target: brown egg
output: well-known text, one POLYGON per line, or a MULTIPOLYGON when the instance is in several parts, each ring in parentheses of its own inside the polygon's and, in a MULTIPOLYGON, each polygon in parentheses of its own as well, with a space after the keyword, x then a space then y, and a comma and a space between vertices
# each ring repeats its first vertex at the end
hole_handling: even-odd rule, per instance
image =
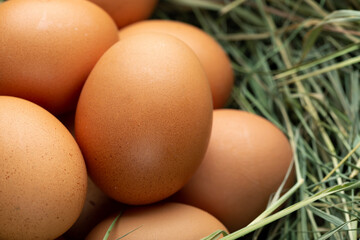
POLYGON ((72 0, 54 0, 50 1, 38 0, 14 0, 1 3, 0 8, 0 94, 20 97, 36 103, 55 114, 59 114, 74 108, 83 84, 94 65, 103 53, 118 40, 116 25, 107 13, 94 4, 83 0, 76 1, 72 0))
MULTIPOLYGON (((72 226, 63 236, 69 239, 84 239, 89 232, 101 221, 114 211, 122 209, 123 205, 111 199, 100 190, 88 176, 87 187, 87 192, 84 206, 80 215, 76 222, 72 226)), ((57 117, 74 136, 74 128, 75 112, 71 112, 69 113, 63 114, 57 117)))
POLYGON ((65 127, 51 114, 37 105, 26 100, 14 97, 0 96, 0 199, 0 239, 56 239, 71 227, 79 216, 84 204, 87 184, 87 177, 85 163, 79 148, 75 140, 65 127))
POLYGON ((115 0, 117 1, 111 0, 88 0, 96 4, 105 10, 114 20, 119 28, 121 28, 132 23, 149 18, 153 12, 159 0, 115 0))
POLYGON ((111 199, 104 194, 93 182, 89 177, 88 179, 88 185, 85 203, 81 213, 79 217, 73 226, 66 232, 64 236, 69 239, 85 239, 86 235, 99 223, 115 211, 119 211, 123 209, 123 205, 111 199))
POLYGON ((84 154, 90 176, 102 191, 118 201, 129 204, 148 204, 164 199, 179 190, 190 178, 200 164, 205 154, 210 135, 212 120, 212 106, 210 89, 203 70, 195 54, 181 41, 169 35, 163 34, 140 34, 120 41, 105 53, 96 65, 85 84, 80 97, 75 118, 75 131, 77 140, 84 154))
MULTIPOLYGON (((205 210, 217 217, 231 232, 239 229, 247 225, 261 213, 266 207, 271 194, 275 193, 282 182, 292 161, 292 150, 287 138, 277 127, 264 118, 244 111, 225 109, 214 111, 213 120, 213 127, 209 145, 204 161, 190 181, 175 197, 179 201, 196 206, 205 210)), ((294 173, 288 180, 285 188, 289 188, 294 183, 294 173)))
POLYGON ((213 105, 214 108, 222 108, 226 103, 230 96, 234 81, 234 76, 231 64, 231 62, 226 53, 218 42, 208 34, 202 30, 194 26, 185 23, 169 20, 148 20, 136 23, 122 29, 119 33, 119 38, 122 39, 135 34, 147 32, 157 32, 169 34, 178 38, 187 44, 197 55, 204 69, 210 85, 212 93, 213 105))
MULTIPOLYGON (((218 230, 222 230, 227 232, 225 226, 214 217, 208 213, 200 209, 188 205, 172 202, 140 207, 136 207, 126 210, 120 217, 116 223, 109 236, 108 240, 114 240, 129 233, 124 239, 131 240, 147 239, 166 240, 198 240, 209 235, 218 230)), ((98 240, 103 239, 106 232, 116 216, 112 216, 103 221, 94 228, 87 237, 86 240, 98 240)))

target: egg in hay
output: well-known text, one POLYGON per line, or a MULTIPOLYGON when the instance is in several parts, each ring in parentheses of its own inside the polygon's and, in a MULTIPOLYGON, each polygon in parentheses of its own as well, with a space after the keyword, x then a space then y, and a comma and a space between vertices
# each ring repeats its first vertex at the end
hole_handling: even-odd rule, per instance
POLYGON ((144 33, 121 40, 108 50, 97 63, 86 82, 80 96, 75 118, 75 130, 76 138, 84 155, 90 176, 103 192, 118 201, 129 204, 148 204, 164 199, 179 190, 190 178, 204 157, 210 136, 212 120, 212 106, 211 93, 205 74, 197 57, 188 46, 176 38, 166 34, 144 33))
MULTIPOLYGON (((219 219, 231 232, 244 227, 257 217, 266 207, 270 199, 271 195, 275 193, 282 183, 292 162, 292 150, 289 142, 285 135, 274 125, 270 121, 251 113, 238 110, 222 109, 214 111, 212 132, 208 149, 204 159, 201 165, 187 185, 175 195, 175 200, 182 202, 204 209, 219 219)), ((292 172, 286 182, 284 189, 288 189, 294 183, 294 173, 292 172)))
MULTIPOLYGON (((126 209, 115 224, 109 236, 108 240, 114 240, 126 235, 125 239, 132 240, 145 239, 170 240, 198 240, 203 238, 218 230, 222 230, 228 232, 226 228, 220 221, 210 214, 198 208, 189 205, 178 203, 168 202, 151 205, 135 207, 126 209)), ((86 240, 93 240, 102 239, 106 233, 109 227, 116 217, 116 215, 106 219, 97 225, 89 234, 86 238, 86 240)))
POLYGON ((87 176, 85 163, 80 150, 75 140, 68 130, 52 115, 44 109, 33 103, 23 99, 5 96, 0 96, 0 232, 0 239, 55 239, 69 229, 79 216, 84 204, 87 185, 87 176))

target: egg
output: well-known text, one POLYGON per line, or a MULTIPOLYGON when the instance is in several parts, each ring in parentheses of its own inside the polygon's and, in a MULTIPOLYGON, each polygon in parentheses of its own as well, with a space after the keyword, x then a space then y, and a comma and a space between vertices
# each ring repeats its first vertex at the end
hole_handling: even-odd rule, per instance
POLYGON ((147 204, 162 200, 179 190, 190 178, 200 164, 205 154, 211 132, 212 116, 212 105, 210 89, 204 72, 198 59, 188 46, 179 40, 169 35, 151 33, 136 35, 120 41, 108 50, 97 63, 86 82, 80 96, 75 117, 75 135, 84 155, 90 176, 103 192, 118 201, 128 204, 147 204))
POLYGON ((145 21, 141 21, 130 25, 124 28, 119 31, 119 38, 122 39, 135 34, 147 32, 156 32, 169 34, 178 38, 184 42, 195 52, 201 63, 204 69, 211 88, 213 102, 213 106, 215 109, 224 107, 224 106, 229 98, 231 93, 234 81, 234 75, 230 60, 220 44, 211 36, 202 30, 192 25, 178 21, 168 20, 147 20, 145 21))
MULTIPOLYGON (((115 210, 119 210, 123 208, 123 205, 111 199, 107 196, 96 186, 89 176, 87 179, 87 191, 84 206, 78 219, 64 235, 66 237, 69 239, 84 239, 93 227, 101 221, 115 210)), ((60 120, 73 136, 75 136, 74 128, 75 112, 70 112, 56 117, 60 120)))
MULTIPOLYGON (((204 159, 198 170, 186 186, 174 197, 178 201, 196 206, 207 211, 219 219, 231 232, 239 229, 247 225, 259 215, 266 207, 272 194, 276 192, 283 180, 292 161, 292 150, 287 138, 277 127, 267 120, 254 114, 239 110, 223 109, 214 111, 212 132, 208 149, 204 159)), ((290 188, 294 181, 294 172, 286 182, 285 189, 290 188)))
POLYGON ((75 108, 77 100, 84 82, 93 67, 102 54, 112 45, 118 41, 117 28, 114 22, 106 12, 94 4, 84 0, 53 0, 49 1, 43 0, 13 0, 2 3, 0 9, 0 95, 15 96, 29 100, 45 108, 54 114, 60 114, 75 108))
POLYGON ((121 28, 132 23, 149 18, 153 12, 159 0, 115 0, 117 1, 111 0, 88 0, 96 4, 105 10, 113 19, 117 23, 118 28, 121 28))
MULTIPOLYGON (((119 210, 123 208, 123 205, 111 199, 107 196, 96 186, 92 180, 88 176, 87 183, 87 191, 84 206, 78 219, 64 235, 67 239, 84 239, 93 227, 115 210, 119 210)), ((74 126, 75 112, 71 112, 69 113, 63 114, 57 117, 69 131, 75 137, 74 126)))
POLYGON ((86 197, 84 206, 80 215, 76 222, 72 226, 64 235, 67 239, 85 239, 86 235, 99 223, 107 217, 114 211, 120 211, 124 206, 108 197, 96 186, 90 178, 88 178, 88 185, 86 197))
MULTIPOLYGON (((222 230, 227 232, 225 226, 214 217, 208 213, 195 207, 179 203, 167 202, 169 203, 161 203, 153 205, 139 207, 135 207, 125 210, 112 229, 109 236, 108 240, 114 240, 125 235, 127 236, 123 239, 131 240, 146 239, 169 240, 198 240, 209 235, 218 230, 222 230)), ((114 220, 116 216, 113 216, 108 218, 96 226, 89 234, 86 238, 86 240, 94 240, 103 239, 106 232, 114 220)))
POLYGON ((29 101, 14 97, 0 96, 0 232, 0 239, 54 239, 60 236, 72 226, 79 216, 84 204, 86 194, 87 180, 86 166, 80 150, 74 138, 64 126, 49 112, 37 105, 29 101))

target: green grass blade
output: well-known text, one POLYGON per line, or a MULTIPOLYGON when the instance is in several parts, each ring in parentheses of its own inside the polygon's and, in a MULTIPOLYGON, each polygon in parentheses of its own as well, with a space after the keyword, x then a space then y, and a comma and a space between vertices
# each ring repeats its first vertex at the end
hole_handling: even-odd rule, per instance
POLYGON ((103 239, 104 240, 108 240, 110 234, 116 223, 122 214, 122 212, 118 214, 109 227, 103 239))
POLYGON ((273 212, 277 209, 288 200, 291 195, 295 193, 303 183, 304 181, 305 180, 301 179, 277 201, 274 203, 261 214, 249 224, 249 226, 261 221, 262 220, 267 217, 273 212))
MULTIPOLYGON (((333 224, 336 226, 339 226, 345 224, 347 223, 345 222, 339 218, 323 211, 310 205, 308 205, 307 208, 313 213, 324 220, 333 224)), ((348 230, 349 229, 345 226, 342 227, 346 230, 348 230)))
POLYGON ((360 62, 360 56, 358 56, 352 58, 323 68, 312 72, 307 74, 304 74, 298 77, 296 77, 284 83, 289 84, 301 81, 305 79, 311 78, 327 72, 335 70, 346 67, 347 66, 355 64, 360 62))
POLYGON ((127 233, 120 237, 115 240, 117 240, 121 239, 127 236, 137 230, 143 226, 141 225, 139 226, 127 233))
POLYGON ((342 224, 328 232, 324 234, 319 238, 317 239, 320 240, 326 240, 328 239, 344 228, 346 224, 349 224, 346 222, 342 224))
POLYGON ((201 239, 202 240, 215 240, 219 238, 221 236, 227 236, 228 234, 228 233, 222 230, 218 230, 214 232, 208 236, 201 239))
POLYGON ((360 147, 360 142, 343 158, 325 177, 324 177, 321 182, 326 181, 324 180, 330 179, 328 178, 336 172, 334 171, 337 171, 340 167, 341 166, 347 161, 350 156, 354 154, 354 152, 356 152, 360 147))
POLYGON ((235 0, 231 2, 226 5, 220 10, 220 14, 222 15, 226 14, 231 11, 238 7, 239 6, 246 1, 248 0, 235 0))
POLYGON ((291 75, 298 72, 305 70, 331 60, 349 53, 360 49, 360 43, 355 43, 357 44, 352 44, 340 50, 323 57, 321 57, 313 61, 305 63, 302 64, 286 70, 274 76, 275 80, 290 76, 291 75))
POLYGON ((228 235, 223 238, 223 240, 228 240, 232 239, 233 240, 243 236, 270 223, 283 217, 308 205, 309 204, 327 196, 341 191, 344 191, 360 187, 360 182, 356 182, 354 183, 347 183, 337 186, 331 187, 320 192, 306 199, 294 204, 293 205, 274 214, 268 217, 263 220, 252 225, 246 227, 228 235))
POLYGON ((223 4, 218 3, 214 1, 193 0, 192 0, 165 0, 172 3, 177 4, 193 7, 204 8, 204 9, 220 11, 223 8, 223 4))
POLYGON ((308 33, 304 39, 302 50, 303 48, 303 50, 301 58, 301 62, 306 57, 313 47, 315 43, 322 31, 322 27, 316 27, 308 33))

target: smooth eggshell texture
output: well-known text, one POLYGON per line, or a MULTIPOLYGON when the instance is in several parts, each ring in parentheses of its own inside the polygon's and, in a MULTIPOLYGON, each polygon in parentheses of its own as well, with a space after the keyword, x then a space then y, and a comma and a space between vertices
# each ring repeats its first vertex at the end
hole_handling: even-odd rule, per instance
POLYGON ((0 8, 0 95, 9 95, 27 99, 40 105, 56 115, 75 108, 76 103, 83 84, 94 65, 103 53, 112 45, 118 41, 117 28, 110 16, 103 10, 94 4, 83 0, 13 0, 2 3, 0 8))
POLYGON ((210 85, 212 93, 213 105, 214 108, 223 108, 230 96, 234 81, 234 75, 229 57, 227 55, 220 44, 211 36, 201 29, 186 23, 170 20, 147 20, 132 24, 124 28, 119 31, 119 38, 121 39, 135 34, 147 32, 156 32, 169 34, 178 38, 187 44, 197 55, 204 69, 210 85))
MULTIPOLYGON (((224 109, 214 111, 213 120, 213 127, 209 145, 206 155, 200 167, 187 185, 175 196, 176 200, 202 208, 215 216, 232 232, 245 226, 258 216, 267 206, 271 194, 275 193, 282 182, 292 161, 292 149, 286 136, 274 125, 262 117, 244 111, 224 109)), ((288 179, 285 189, 289 188, 294 183, 294 173, 288 179)))
POLYGON ((164 199, 179 190, 190 178, 200 164, 205 154, 211 130, 212 118, 212 106, 210 89, 203 70, 195 54, 181 41, 169 35, 163 34, 140 34, 120 41, 107 51, 96 65, 85 84, 80 97, 75 118, 75 132, 77 140, 84 154, 90 176, 99 187, 111 197, 121 202, 129 204, 148 204, 164 199))
POLYGON ((84 204, 86 194, 87 180, 86 166, 80 150, 74 138, 62 124, 51 114, 37 105, 26 100, 14 97, 0 96, 0 232, 0 239, 55 239, 69 229, 79 216, 84 204))
POLYGON ((99 0, 88 0, 96 4, 105 10, 113 19, 116 23, 119 29, 132 23, 149 18, 153 12, 159 0, 99 0))
MULTIPOLYGON (((150 239, 163 240, 198 240, 218 230, 223 230, 227 232, 225 226, 214 217, 208 213, 200 209, 188 205, 172 202, 153 205, 131 208, 125 211, 121 216, 110 233, 109 240, 114 240, 130 232, 124 239, 131 240, 137 240, 141 239, 146 240, 150 239)), ((94 228, 87 237, 86 240, 98 240, 103 238, 107 230, 115 218, 115 216, 112 216, 103 221, 94 228)))

